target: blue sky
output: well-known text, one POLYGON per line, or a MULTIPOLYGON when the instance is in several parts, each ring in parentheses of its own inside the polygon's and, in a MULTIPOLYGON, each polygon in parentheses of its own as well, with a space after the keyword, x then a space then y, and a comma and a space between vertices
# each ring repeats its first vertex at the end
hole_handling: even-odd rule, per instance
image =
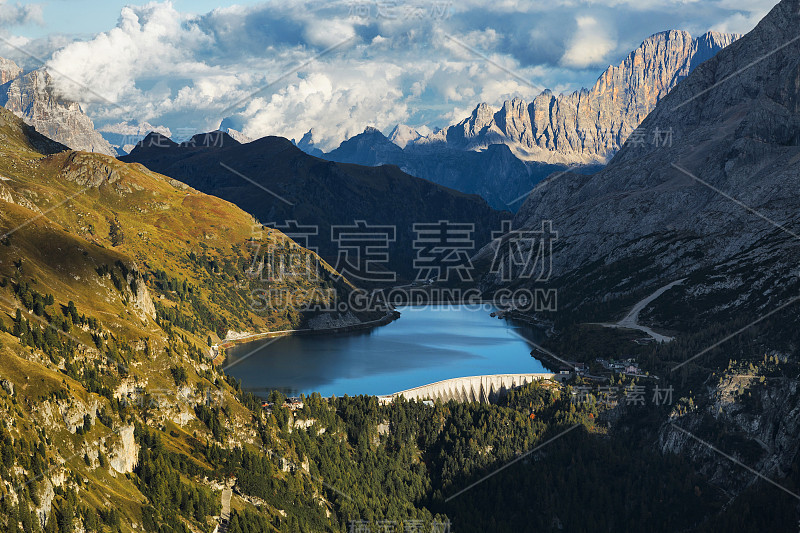
POLYGON ((747 33, 777 1, 773 0, 458 0, 238 0, 181 0, 132 3, 97 0, 52 0, 27 2, 0 0, 0 36, 14 47, 0 44, 0 55, 14 59, 29 69, 42 66, 36 58, 43 58, 63 95, 79 101, 100 128, 122 132, 155 125, 184 135, 216 128, 224 118, 252 137, 275 134, 298 139, 311 128, 326 149, 372 125, 386 132, 399 122, 418 127, 440 127, 463 120, 480 101, 497 107, 514 96, 530 100, 545 87, 559 93, 590 85, 609 64, 617 64, 650 34, 671 29, 686 30, 696 36, 710 30, 747 33))
MULTIPOLYGON (((82 35, 90 35, 106 31, 115 25, 122 8, 129 4, 144 3, 119 0, 50 0, 43 2, 25 2, 29 4, 39 4, 42 9, 42 23, 31 22, 18 28, 17 34, 32 38, 44 37, 53 32, 82 35), (75 15, 80 12, 80 16, 75 15)), ((216 8, 237 4, 241 5, 256 4, 260 0, 241 0, 237 2, 221 0, 172 0, 176 9, 189 13, 201 14, 209 12, 216 8)))

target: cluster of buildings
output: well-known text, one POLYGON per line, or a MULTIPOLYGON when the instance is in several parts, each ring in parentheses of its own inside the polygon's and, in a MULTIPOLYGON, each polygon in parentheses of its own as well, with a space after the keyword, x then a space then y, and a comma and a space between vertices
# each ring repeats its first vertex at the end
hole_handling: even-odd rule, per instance
MULTIPOLYGON (((298 397, 288 397, 282 405, 282 406, 287 408, 293 411, 304 408, 304 404, 302 400, 298 397)), ((272 402, 266 402, 266 401, 262 403, 262 408, 271 411, 276 405, 272 402)))
POLYGON ((602 365, 604 369, 613 372, 634 375, 644 375, 644 372, 639 367, 639 365, 634 358, 630 358, 619 360, 606 360, 598 357, 595 361, 602 365))

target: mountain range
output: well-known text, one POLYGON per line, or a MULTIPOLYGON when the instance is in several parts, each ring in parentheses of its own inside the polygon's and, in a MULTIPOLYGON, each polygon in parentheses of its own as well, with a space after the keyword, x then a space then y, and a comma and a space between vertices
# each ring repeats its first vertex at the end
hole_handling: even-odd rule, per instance
MULTIPOLYGON (((296 145, 307 153, 334 161, 373 166, 393 163, 405 172, 466 193, 482 195, 495 209, 517 211, 525 195, 542 179, 551 173, 570 169, 585 173, 595 172, 611 157, 658 100, 698 65, 735 40, 739 35, 710 32, 696 39, 682 31, 667 31, 650 36, 618 66, 608 68, 591 88, 557 96, 546 90, 529 104, 519 99, 505 102, 499 111, 484 103, 479 104, 470 116, 459 123, 425 136, 404 125, 396 126, 388 139, 371 127, 325 156, 309 131, 296 145), (494 145, 507 145, 509 150, 494 145)), ((57 94, 50 74, 43 68, 26 73, 12 61, 3 58, 0 63, 0 103, 45 135, 75 149, 114 155, 129 153, 136 141, 155 128, 142 124, 122 124, 96 131, 92 122, 77 103, 66 100, 57 94)), ((243 144, 251 140, 235 129, 226 126, 220 128, 243 144)), ((163 127, 159 133, 169 134, 163 127)))
MULTIPOLYGON (((414 144, 401 148, 375 128, 368 127, 364 132, 345 141, 335 150, 320 156, 333 161, 370 166, 396 165, 405 172, 463 192, 481 195, 494 209, 515 211, 522 205, 522 201, 538 182, 553 173, 565 170, 567 166, 521 160, 513 154, 509 146, 505 144, 492 144, 481 150, 463 150, 444 145, 414 144)), ((587 173, 600 169, 599 164, 580 168, 587 173)))
POLYGON ((709 32, 697 38, 684 31, 671 30, 654 34, 645 40, 617 66, 610 66, 600 75, 593 87, 558 96, 546 89, 529 103, 521 99, 507 100, 499 111, 484 103, 479 104, 469 117, 454 125, 411 141, 412 145, 425 144, 445 144, 451 147, 468 150, 481 150, 493 144, 508 144, 519 159, 570 165, 606 163, 660 100, 696 67, 739 38, 737 34, 709 32))
MULTIPOLYGON (((569 169, 584 173, 594 173, 613 156, 639 124, 663 97, 697 66, 737 39, 739 35, 710 32, 696 38, 684 31, 665 31, 649 37, 620 64, 603 72, 592 88, 559 95, 545 90, 530 103, 517 99, 506 101, 499 111, 484 103, 479 104, 470 116, 458 123, 425 136, 405 125, 396 126, 388 138, 375 128, 367 128, 363 133, 345 141, 336 149, 322 156, 330 160, 374 166, 385 164, 397 165, 406 172, 464 192, 479 194, 497 209, 518 210, 525 196, 547 175, 569 169)), ((313 135, 309 131, 298 147, 313 146, 313 135)), ((645 141, 650 143, 653 132, 648 132, 645 141)))

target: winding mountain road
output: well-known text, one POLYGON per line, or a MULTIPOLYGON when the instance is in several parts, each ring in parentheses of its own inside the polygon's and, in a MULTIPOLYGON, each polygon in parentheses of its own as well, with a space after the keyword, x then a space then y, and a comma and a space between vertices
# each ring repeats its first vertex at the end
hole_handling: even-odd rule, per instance
POLYGON ((645 298, 635 304, 626 316, 617 323, 601 323, 601 326, 628 329, 634 329, 646 333, 657 342, 669 342, 673 340, 673 337, 662 335, 657 333, 650 328, 642 325, 638 323, 638 317, 640 312, 648 305, 659 297, 665 292, 673 287, 682 283, 685 278, 672 282, 660 288, 645 298))

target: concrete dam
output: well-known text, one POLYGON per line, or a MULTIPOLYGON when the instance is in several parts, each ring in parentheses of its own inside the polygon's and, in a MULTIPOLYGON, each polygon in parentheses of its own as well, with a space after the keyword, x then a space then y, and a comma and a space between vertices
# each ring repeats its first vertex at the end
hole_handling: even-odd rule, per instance
POLYGON ((543 379, 556 379, 560 381, 569 375, 546 373, 533 373, 531 374, 508 374, 488 375, 454 378, 433 383, 398 392, 393 394, 379 397, 380 402, 388 403, 401 396, 408 400, 413 399, 419 401, 440 399, 444 402, 451 400, 459 402, 470 402, 491 403, 506 395, 509 390, 543 379))

